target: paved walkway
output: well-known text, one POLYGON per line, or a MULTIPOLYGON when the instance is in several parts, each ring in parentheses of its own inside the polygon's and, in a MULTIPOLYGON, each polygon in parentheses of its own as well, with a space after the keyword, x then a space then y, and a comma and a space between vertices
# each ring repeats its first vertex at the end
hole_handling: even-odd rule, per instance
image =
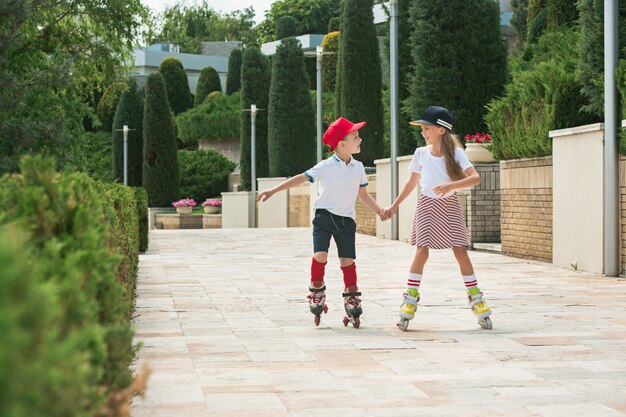
POLYGON ((256 417, 349 416, 508 416, 572 417, 577 416, 626 416, 626 280, 596 276, 489 253, 471 252, 480 283, 493 310, 494 331, 481 330, 467 307, 464 288, 451 251, 432 251, 422 286, 422 303, 407 333, 396 329, 397 312, 413 250, 407 243, 387 241, 364 235, 357 236, 357 268, 364 301, 361 329, 342 326, 342 281, 334 247, 327 268, 327 299, 330 309, 319 327, 315 327, 306 301, 311 245, 310 229, 289 229, 152 231, 149 251, 140 257, 135 339, 143 344, 137 363, 148 361, 153 370, 145 399, 134 401, 133 417, 252 416, 256 417))

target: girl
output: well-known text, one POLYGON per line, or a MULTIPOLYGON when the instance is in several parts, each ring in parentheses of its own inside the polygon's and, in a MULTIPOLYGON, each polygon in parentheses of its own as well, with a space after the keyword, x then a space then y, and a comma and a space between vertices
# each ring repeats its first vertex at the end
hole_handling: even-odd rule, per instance
POLYGON ((420 126, 427 145, 416 150, 409 168, 411 174, 403 189, 391 206, 385 209, 388 216, 394 215, 400 205, 419 183, 421 190, 412 227, 411 244, 416 246, 416 253, 410 268, 407 289, 403 296, 398 326, 402 331, 407 330, 409 322, 414 316, 420 296, 419 291, 423 270, 429 254, 429 249, 441 249, 452 248, 466 286, 470 308, 477 317, 481 327, 491 330, 490 309, 482 298, 483 294, 478 287, 472 264, 466 249, 469 241, 464 219, 455 190, 469 187, 480 184, 479 175, 465 154, 456 135, 452 134, 453 116, 450 111, 442 107, 430 106, 419 120, 411 122, 411 125, 420 126))

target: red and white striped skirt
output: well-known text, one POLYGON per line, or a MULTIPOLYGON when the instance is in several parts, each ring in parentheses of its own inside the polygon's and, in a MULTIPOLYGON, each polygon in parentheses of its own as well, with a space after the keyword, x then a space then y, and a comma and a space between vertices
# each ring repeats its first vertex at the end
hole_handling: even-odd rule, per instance
POLYGON ((449 248, 469 245, 469 239, 464 217, 462 213, 458 198, 456 194, 443 198, 432 198, 420 193, 413 222, 410 244, 416 246, 421 246, 436 249, 445 249, 449 248))

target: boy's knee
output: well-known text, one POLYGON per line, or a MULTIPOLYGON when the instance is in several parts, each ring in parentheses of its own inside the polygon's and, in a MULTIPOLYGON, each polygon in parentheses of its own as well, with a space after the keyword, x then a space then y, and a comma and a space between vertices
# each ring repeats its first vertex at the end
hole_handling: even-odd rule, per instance
POLYGON ((313 257, 317 262, 322 263, 326 263, 327 261, 328 256, 328 252, 315 252, 313 256, 313 257))
POLYGON ((352 265, 353 263, 354 265, 354 259, 352 258, 339 258, 341 267, 347 267, 352 265))

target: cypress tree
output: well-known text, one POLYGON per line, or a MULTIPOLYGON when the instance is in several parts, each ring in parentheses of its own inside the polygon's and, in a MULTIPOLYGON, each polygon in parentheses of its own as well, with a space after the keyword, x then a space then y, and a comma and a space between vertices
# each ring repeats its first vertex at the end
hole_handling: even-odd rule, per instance
POLYGON ((517 47, 519 48, 523 47, 524 43, 526 42, 527 32, 528 4, 528 0, 511 0, 512 13, 511 22, 512 26, 515 28, 518 36, 517 43, 517 47))
POLYGON ((367 166, 374 166, 374 160, 384 156, 384 111, 382 101, 382 74, 378 43, 372 10, 373 0, 345 0, 342 21, 342 29, 340 43, 341 52, 340 61, 341 81, 339 93, 340 99, 340 111, 336 116, 342 116, 354 122, 366 121, 367 125, 361 130, 361 135, 364 139, 361 153, 356 157, 367 166))
POLYGON ((323 62, 323 92, 335 91, 336 83, 337 67, 340 32, 329 32, 324 38, 321 45, 323 49, 324 53, 322 60, 323 62))
POLYGON ((316 139, 315 114, 309 88, 309 81, 305 68, 303 51, 298 41, 294 38, 286 38, 278 47, 274 56, 270 91, 268 121, 268 135, 269 175, 273 177, 290 176, 301 173, 312 166, 315 162, 316 156, 316 139))
POLYGON ((171 109, 175 115, 183 112, 192 107, 192 99, 188 82, 187 76, 180 60, 176 58, 170 57, 162 61, 159 68, 159 72, 163 77, 167 91, 167 98, 171 109))
MULTIPOLYGON (((483 118, 486 112, 485 106, 492 99, 501 94, 507 77, 506 58, 506 46, 503 41, 500 29, 499 4, 492 0, 416 0, 411 7, 411 16, 414 27, 412 35, 412 50, 415 70, 410 89, 409 110, 413 116, 418 117, 429 105, 441 105, 451 110, 455 116, 454 130, 462 136, 479 131, 485 131, 486 127, 483 118)), ((416 138, 420 135, 419 129, 415 129, 416 138)))
MULTIPOLYGON (((255 121, 255 136, 256 174, 258 178, 267 177, 269 173, 268 165, 267 140, 269 91, 270 83, 270 74, 268 61, 258 47, 247 47, 242 55, 241 76, 241 109, 249 109, 251 104, 255 104, 259 108, 264 110, 258 112, 255 121)), ((241 185, 244 190, 250 190, 251 148, 251 129, 250 112, 241 112, 240 163, 241 185)))
POLYGON ((204 68, 201 72, 196 90, 195 101, 194 105, 197 106, 203 103, 207 96, 211 93, 215 91, 222 92, 221 85, 219 76, 217 72, 214 68, 209 66, 204 68))
POLYGON ((554 30, 562 26, 572 24, 578 20, 578 15, 576 6, 577 0, 547 0, 546 9, 547 7, 548 19, 547 26, 548 30, 554 30))
POLYGON ((242 54, 241 50, 237 48, 238 49, 233 49, 229 57, 227 78, 226 83, 226 94, 230 95, 240 90, 241 86, 241 76, 242 54))
POLYGON ((113 144, 112 148, 113 154, 113 177, 115 181, 123 182, 123 174, 124 170, 123 161, 123 133, 121 130, 125 124, 131 129, 128 133, 128 156, 128 186, 142 186, 143 148, 143 100, 142 93, 138 88, 135 80, 133 79, 128 90, 123 92, 116 110, 113 123, 113 144))
POLYGON ((295 18, 291 16, 283 16, 277 21, 276 26, 276 39, 278 40, 293 36, 298 36, 298 24, 295 18))
POLYGON ((160 73, 156 73, 148 75, 146 85, 143 124, 144 144, 143 154, 144 158, 143 165, 143 185, 148 195, 150 207, 170 207, 172 202, 176 201, 179 197, 179 179, 180 175, 178 166, 176 141, 171 111, 167 98, 165 83, 160 73))

